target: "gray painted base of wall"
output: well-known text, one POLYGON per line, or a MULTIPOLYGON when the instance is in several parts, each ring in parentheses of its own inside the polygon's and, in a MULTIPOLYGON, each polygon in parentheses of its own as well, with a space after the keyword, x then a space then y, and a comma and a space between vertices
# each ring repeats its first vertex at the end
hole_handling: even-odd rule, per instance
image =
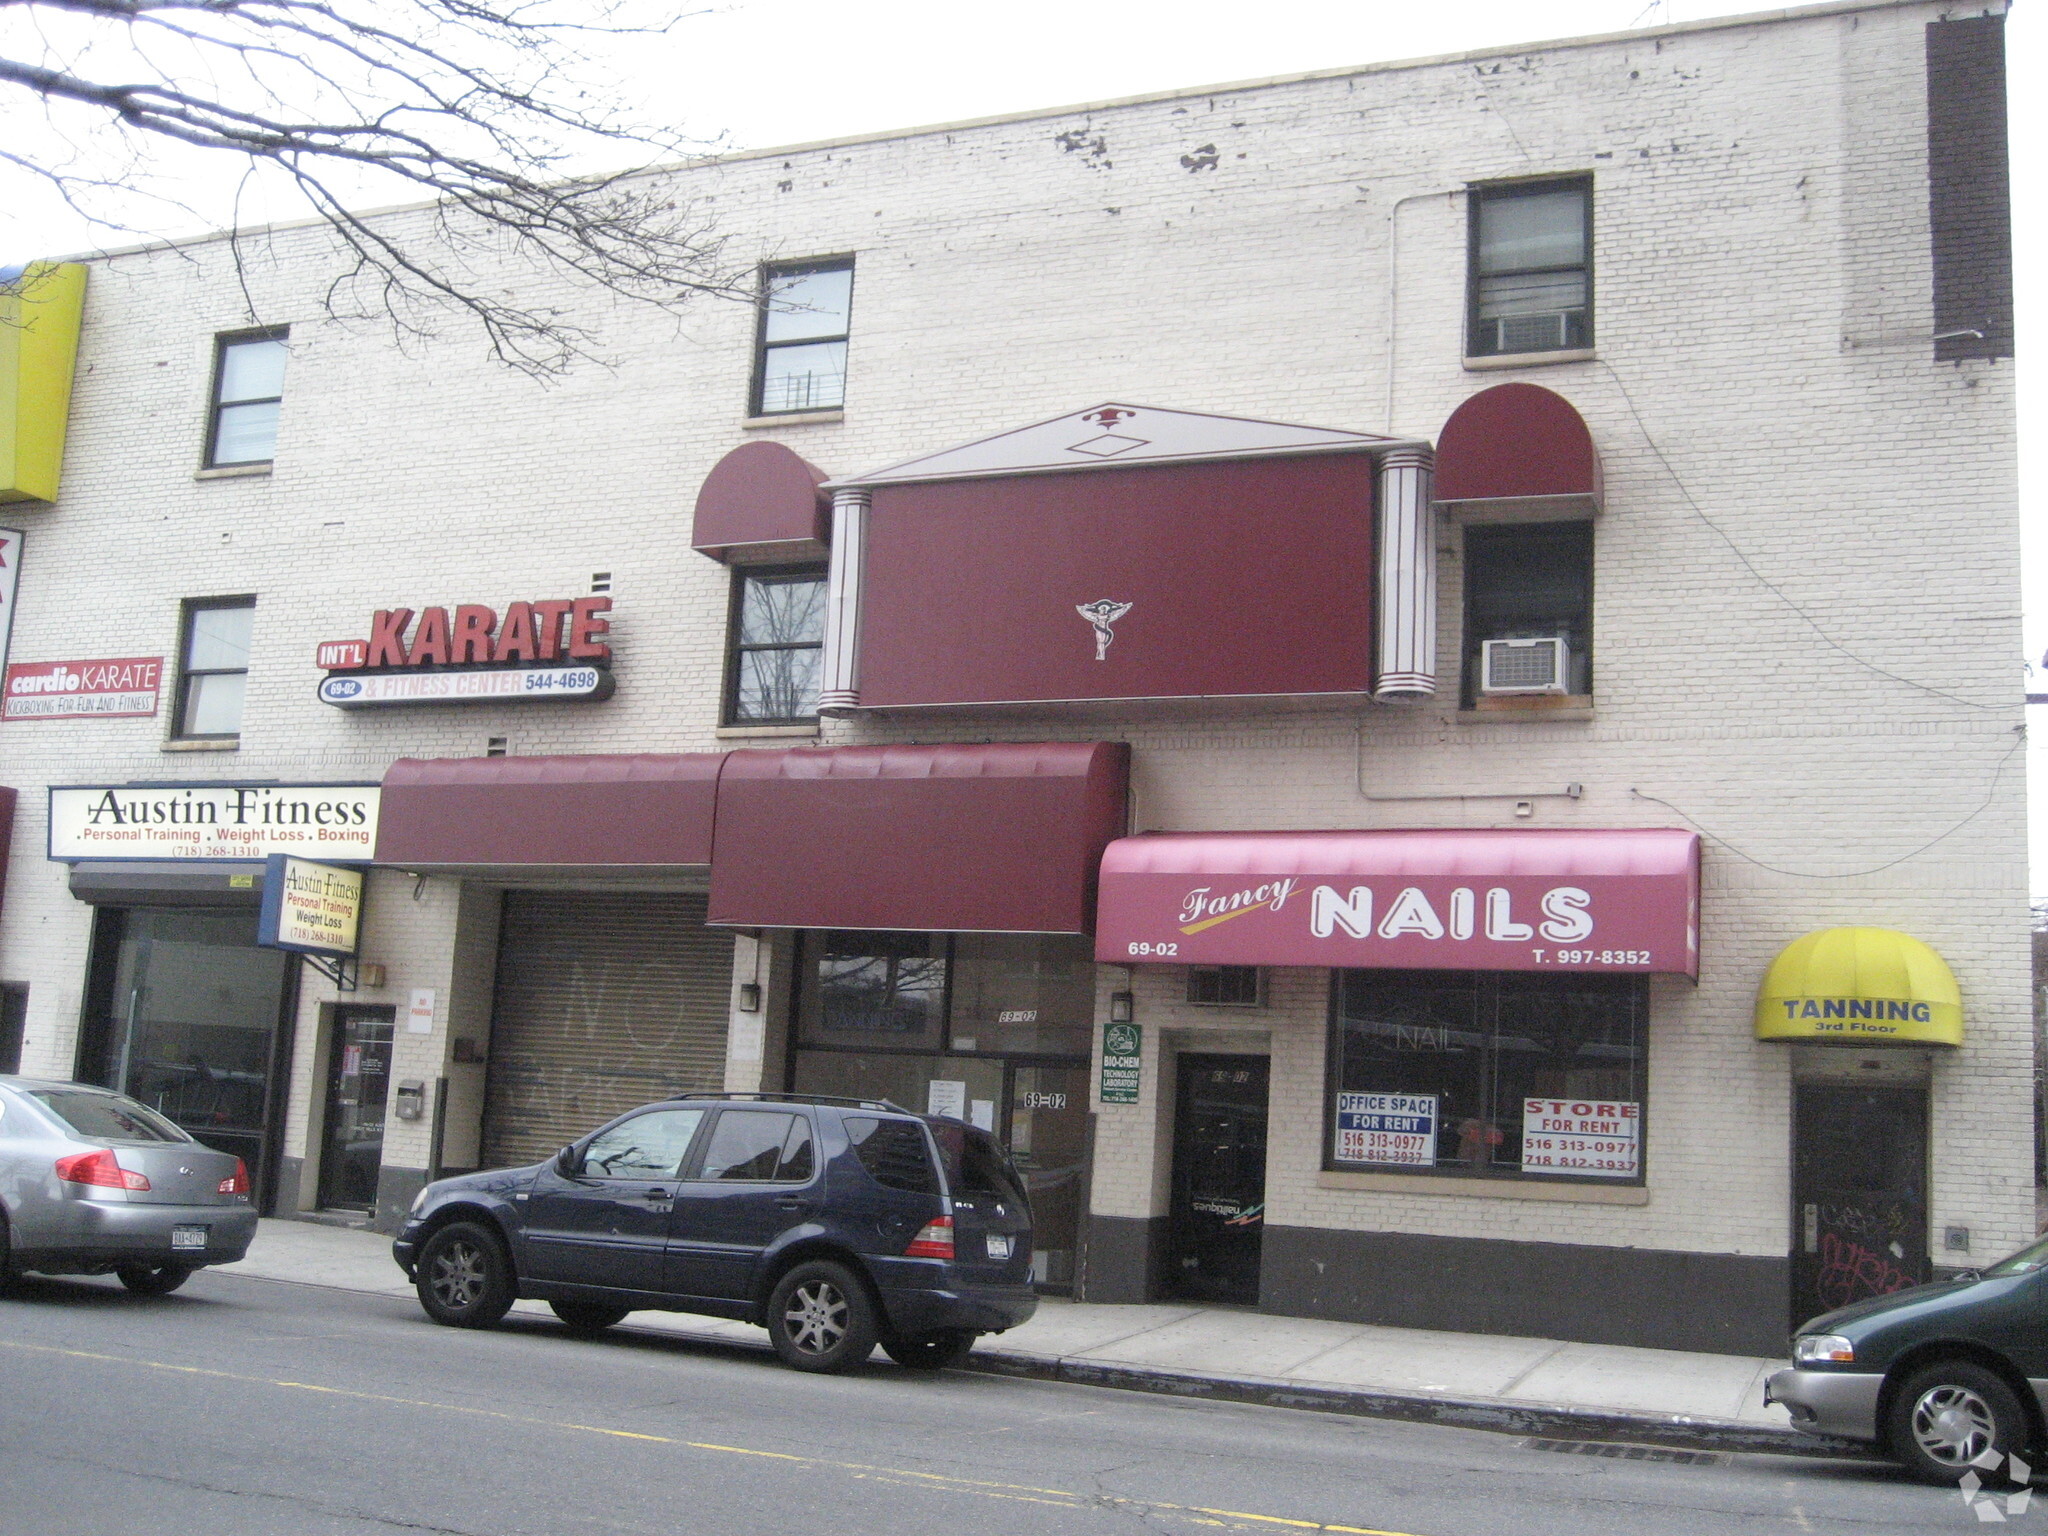
POLYGON ((370 1225, 377 1231, 395 1233, 403 1223, 414 1199, 427 1182, 426 1170, 386 1165, 380 1170, 376 1208, 370 1225))
POLYGON ((1077 1299, 1093 1303, 1129 1304, 1153 1300, 1160 1294, 1160 1270, 1168 1228, 1165 1217, 1142 1218, 1090 1215, 1085 1266, 1077 1299))
POLYGON ((279 1156, 271 1204, 263 1213, 267 1215, 290 1215, 299 1209, 303 1171, 303 1160, 297 1157, 279 1156))
POLYGON ((1268 1226, 1264 1234, 1261 1311, 1375 1324, 1728 1354, 1780 1356, 1787 1348, 1790 1269, 1787 1259, 1594 1246, 1268 1226))

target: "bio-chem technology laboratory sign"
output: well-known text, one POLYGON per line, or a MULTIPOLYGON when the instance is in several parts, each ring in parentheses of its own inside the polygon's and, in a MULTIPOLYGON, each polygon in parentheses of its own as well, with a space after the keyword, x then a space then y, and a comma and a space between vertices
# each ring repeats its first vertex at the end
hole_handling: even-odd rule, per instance
POLYGON ((329 673, 317 689, 321 701, 342 709, 482 702, 594 701, 609 697, 613 688, 608 640, 610 597, 596 595, 562 600, 512 603, 501 616, 489 606, 470 604, 423 609, 415 627, 413 609, 376 610, 368 639, 324 641, 316 646, 316 664, 329 673))
POLYGON ((214 782, 134 786, 53 786, 49 791, 48 858, 61 861, 126 860, 262 859, 284 853, 350 862, 369 862, 374 855, 381 790, 377 784, 243 784, 214 782))
POLYGON ((365 878, 362 870, 275 854, 268 861, 258 935, 259 945, 309 954, 339 957, 353 956, 357 951, 365 878))

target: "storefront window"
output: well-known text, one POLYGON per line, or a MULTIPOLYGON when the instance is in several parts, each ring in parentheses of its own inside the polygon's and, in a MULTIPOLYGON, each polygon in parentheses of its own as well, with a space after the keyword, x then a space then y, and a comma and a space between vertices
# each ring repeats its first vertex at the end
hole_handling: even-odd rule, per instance
POLYGON ((1463 972, 1345 971, 1333 990, 1332 1089, 1328 1117, 1330 1165, 1382 1171, 1414 1171, 1512 1178, 1584 1178, 1641 1182, 1646 992, 1640 977, 1463 972))
POLYGON ((955 1051, 1072 1055, 1088 1053, 1094 1006, 1094 968, 1092 946, 1085 938, 1052 935, 962 934, 955 939, 951 1042, 955 1051))
POLYGON ((1002 1141, 1023 1176, 1033 1212, 1035 1282, 1053 1290, 1071 1286, 1075 1272, 1086 1160, 1090 1037, 1094 1012, 1094 965, 1089 940, 1076 936, 1015 934, 924 934, 830 931, 806 933, 799 968, 796 1044, 788 1082, 795 1092, 886 1101, 918 1113, 948 1116, 988 1131, 1002 1141))
POLYGON ((947 966, 944 936, 908 933, 831 931, 817 936, 816 963, 801 992, 800 1038, 804 1044, 902 1050, 931 1050, 940 1047, 943 1030, 947 966))

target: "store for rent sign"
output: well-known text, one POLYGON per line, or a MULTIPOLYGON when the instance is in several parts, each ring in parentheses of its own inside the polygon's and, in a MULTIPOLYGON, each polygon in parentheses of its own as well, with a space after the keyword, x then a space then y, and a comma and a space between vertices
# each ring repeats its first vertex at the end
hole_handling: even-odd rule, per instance
POLYGON ((240 784, 215 782, 135 786, 53 786, 49 791, 48 858, 62 861, 115 860, 266 859, 275 854, 314 856, 349 862, 369 862, 374 855, 381 788, 375 784, 240 784))
POLYGON ((329 674, 317 688, 320 700, 341 709, 416 704, 604 699, 613 691, 609 629, 610 596, 591 595, 572 599, 512 603, 502 615, 486 605, 429 606, 417 614, 407 607, 374 612, 368 639, 330 640, 316 645, 315 663, 329 674))
POLYGON ((308 954, 331 956, 352 956, 357 952, 365 881, 364 871, 276 854, 268 860, 258 939, 260 945, 308 954))
POLYGON ((1640 1102, 1536 1098, 1523 1101, 1522 1170, 1527 1173, 1634 1178, 1640 1173, 1640 1102))
POLYGON ((8 664, 0 692, 0 719, 114 718, 154 716, 158 709, 163 667, 162 658, 115 658, 107 659, 8 664))

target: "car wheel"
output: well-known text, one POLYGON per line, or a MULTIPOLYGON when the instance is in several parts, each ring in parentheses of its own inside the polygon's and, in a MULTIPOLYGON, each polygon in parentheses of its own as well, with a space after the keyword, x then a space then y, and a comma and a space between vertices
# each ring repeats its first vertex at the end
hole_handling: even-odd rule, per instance
POLYGON ((193 1272, 193 1267, 182 1265, 139 1265, 132 1264, 118 1266, 115 1272, 119 1280, 129 1291, 143 1295, 162 1295, 171 1293, 183 1285, 193 1272))
POLYGON ((1997 1373, 1966 1360, 1947 1360, 1916 1371, 1902 1383, 1892 1400, 1886 1422, 1887 1444, 1893 1455, 1924 1480, 1952 1484, 1974 1468, 1990 1482, 2002 1478, 2007 1470, 2006 1457, 2027 1450, 2031 1425, 2018 1397, 1997 1373))
POLYGON ((974 1331, 963 1329, 942 1329, 906 1338, 884 1338, 883 1346, 888 1355, 901 1366, 917 1370, 936 1371, 956 1366, 969 1355, 978 1336, 974 1331))
POLYGON ((548 1303, 560 1321, 572 1332, 592 1334, 601 1332, 622 1321, 631 1309, 597 1302, 573 1300, 554 1300, 548 1303))
POLYGON ((437 1324, 477 1328, 493 1326, 507 1313, 514 1298, 510 1264, 496 1235, 477 1223, 455 1222, 436 1230, 427 1241, 415 1266, 416 1290, 424 1310, 437 1324))
POLYGON ((868 1358, 879 1337, 876 1311, 865 1284, 842 1264, 816 1260, 793 1267, 777 1284, 769 1300, 767 1323, 775 1351, 785 1363, 803 1371, 841 1372, 868 1358))

